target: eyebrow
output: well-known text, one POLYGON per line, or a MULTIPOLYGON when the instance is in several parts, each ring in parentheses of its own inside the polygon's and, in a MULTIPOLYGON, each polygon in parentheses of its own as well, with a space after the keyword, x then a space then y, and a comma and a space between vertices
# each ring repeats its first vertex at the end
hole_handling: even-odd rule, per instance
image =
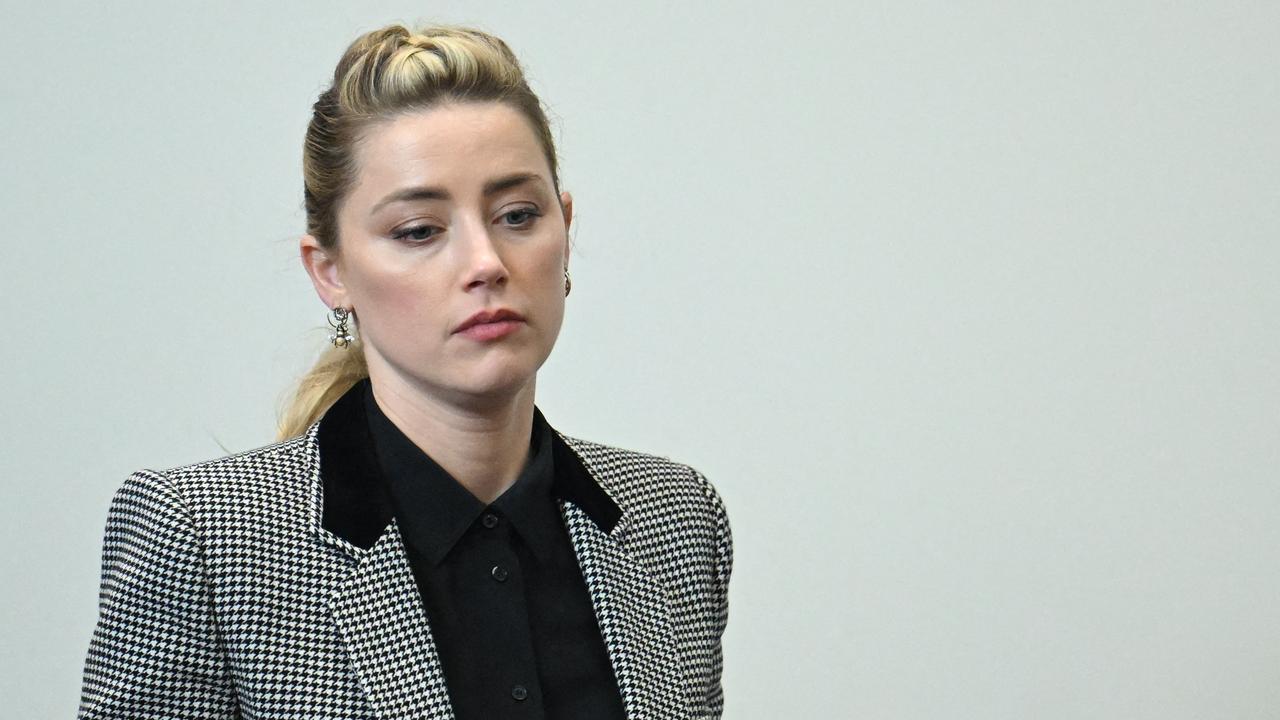
MULTIPOLYGON (((414 186, 395 191, 385 197, 373 206, 369 214, 374 214, 390 203, 420 200, 447 200, 451 198, 447 190, 439 187, 429 186, 414 186)), ((534 173, 516 173, 487 181, 482 190, 483 196, 488 197, 512 188, 540 180, 539 176, 534 173)))

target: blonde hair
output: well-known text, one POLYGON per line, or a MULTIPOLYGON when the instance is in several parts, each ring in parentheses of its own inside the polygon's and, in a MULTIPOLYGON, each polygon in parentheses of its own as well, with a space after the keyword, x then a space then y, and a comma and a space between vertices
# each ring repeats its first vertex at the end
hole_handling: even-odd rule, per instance
MULTIPOLYGON (((501 39, 478 30, 454 26, 429 26, 413 32, 397 24, 363 34, 346 49, 335 70, 331 86, 318 97, 305 137, 303 157, 304 189, 307 231, 327 250, 340 252, 336 212, 358 173, 354 146, 369 126, 403 113, 428 109, 449 102, 503 102, 522 113, 534 130, 550 168, 555 190, 559 190, 558 166, 551 129, 541 103, 530 88, 517 58, 501 39)), ((368 374, 362 345, 358 339, 346 349, 327 348, 300 381, 279 417, 278 440, 298 436, 323 415, 342 394, 368 374)))

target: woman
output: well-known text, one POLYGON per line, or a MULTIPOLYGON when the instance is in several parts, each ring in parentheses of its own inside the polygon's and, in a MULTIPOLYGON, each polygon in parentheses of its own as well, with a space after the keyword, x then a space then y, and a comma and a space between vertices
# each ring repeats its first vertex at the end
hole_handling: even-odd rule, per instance
POLYGON ((564 436, 550 427, 534 403, 536 373, 554 346, 571 286, 568 268, 572 198, 561 189, 548 120, 504 42, 472 29, 389 27, 363 35, 348 48, 315 108, 303 151, 308 232, 301 240, 302 263, 331 315, 333 345, 302 383, 276 445, 165 472, 139 470, 116 492, 106 525, 99 621, 88 653, 80 718, 700 718, 721 716, 721 637, 726 623, 732 540, 720 496, 700 473, 674 461, 564 436))

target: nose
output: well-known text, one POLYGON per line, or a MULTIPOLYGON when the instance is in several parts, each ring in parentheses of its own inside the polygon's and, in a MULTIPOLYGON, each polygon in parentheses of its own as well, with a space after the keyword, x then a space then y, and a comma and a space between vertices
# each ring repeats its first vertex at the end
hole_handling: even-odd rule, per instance
POLYGON ((463 280, 465 289, 470 290, 479 286, 499 286, 506 283, 509 274, 501 255, 500 248, 488 227, 483 221, 470 221, 460 228, 460 246, 462 254, 463 280))

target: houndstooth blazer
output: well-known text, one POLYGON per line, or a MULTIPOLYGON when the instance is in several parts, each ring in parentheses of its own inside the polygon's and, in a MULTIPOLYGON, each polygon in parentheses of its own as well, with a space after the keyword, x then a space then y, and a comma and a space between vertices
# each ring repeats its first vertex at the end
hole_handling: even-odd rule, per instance
MULTIPOLYGON (((358 546, 322 526, 324 475, 321 426, 332 421, 337 406, 299 437, 232 456, 161 472, 144 470, 132 474, 115 493, 105 526, 99 616, 86 661, 79 718, 177 718, 446 720, 454 717, 434 642, 395 518, 369 547, 358 546)), ((582 507, 560 499, 561 512, 587 586, 629 719, 720 718, 723 701, 720 678, 732 550, 729 525, 721 499, 707 479, 691 467, 664 458, 577 439, 553 431, 556 458, 599 485, 623 513, 610 532, 603 532, 582 507)))

